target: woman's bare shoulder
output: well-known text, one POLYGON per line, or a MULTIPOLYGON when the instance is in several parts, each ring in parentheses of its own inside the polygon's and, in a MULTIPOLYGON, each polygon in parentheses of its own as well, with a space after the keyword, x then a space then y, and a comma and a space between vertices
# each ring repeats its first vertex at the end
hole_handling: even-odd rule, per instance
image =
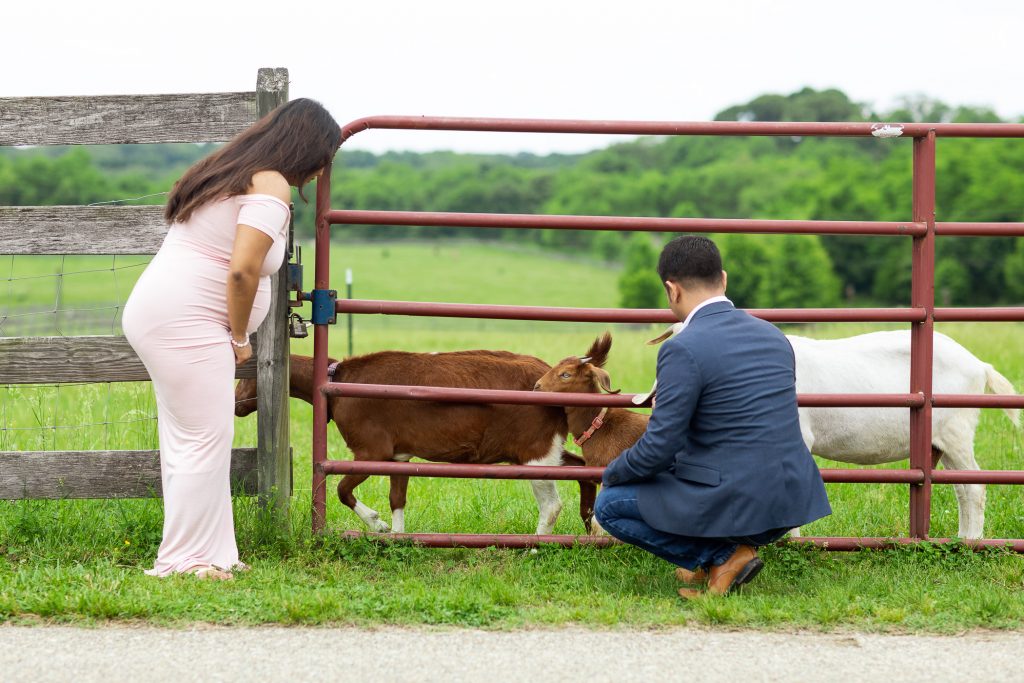
POLYGON ((290 202, 291 198, 290 185, 283 175, 277 171, 269 170, 264 171, 259 171, 253 175, 252 180, 247 192, 253 194, 267 194, 278 198, 285 202, 290 202))

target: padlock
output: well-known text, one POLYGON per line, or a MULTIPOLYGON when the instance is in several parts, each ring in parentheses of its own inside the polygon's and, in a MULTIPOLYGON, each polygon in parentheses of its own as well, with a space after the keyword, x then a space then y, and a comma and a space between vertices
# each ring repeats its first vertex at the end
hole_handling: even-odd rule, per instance
POLYGON ((293 338, 305 338, 308 336, 307 325, 296 312, 290 316, 290 330, 289 335, 293 338))

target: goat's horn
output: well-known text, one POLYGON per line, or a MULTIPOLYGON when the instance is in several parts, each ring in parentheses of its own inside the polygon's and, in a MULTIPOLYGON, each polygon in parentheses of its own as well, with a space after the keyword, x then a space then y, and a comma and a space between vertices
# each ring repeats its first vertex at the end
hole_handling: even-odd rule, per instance
POLYGON ((636 405, 640 406, 648 402, 651 398, 655 396, 657 387, 657 380, 655 380, 649 392, 642 394, 637 394, 632 398, 632 402, 636 405))
POLYGON ((667 329, 660 335, 646 342, 649 345, 655 345, 660 343, 672 336, 679 333, 683 328, 682 323, 676 323, 667 329))
POLYGON ((592 359, 591 357, 587 356, 583 357, 579 357, 579 363, 582 364, 589 363, 592 359))
POLYGON ((646 342, 647 345, 656 345, 664 341, 669 338, 672 334, 672 328, 670 328, 664 332, 660 335, 646 342))

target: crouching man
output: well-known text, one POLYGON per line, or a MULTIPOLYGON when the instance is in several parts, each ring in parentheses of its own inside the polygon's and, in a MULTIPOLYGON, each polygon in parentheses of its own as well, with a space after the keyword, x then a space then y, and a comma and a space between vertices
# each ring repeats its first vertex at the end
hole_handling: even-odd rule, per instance
MULTIPOLYGON (((677 565, 676 577, 687 584, 706 584, 708 593, 724 594, 752 580, 763 566, 755 547, 775 542, 791 529, 831 514, 820 473, 801 437, 796 398, 794 353, 786 337, 776 327, 736 309, 724 295, 727 277, 716 245, 706 237, 684 236, 672 240, 661 253, 658 268, 673 313, 684 322, 683 330, 662 345, 658 356, 656 402, 646 434, 607 467, 595 509, 596 518, 608 533, 677 565)), ((699 596, 701 591, 684 587, 678 591, 683 598, 699 596)))

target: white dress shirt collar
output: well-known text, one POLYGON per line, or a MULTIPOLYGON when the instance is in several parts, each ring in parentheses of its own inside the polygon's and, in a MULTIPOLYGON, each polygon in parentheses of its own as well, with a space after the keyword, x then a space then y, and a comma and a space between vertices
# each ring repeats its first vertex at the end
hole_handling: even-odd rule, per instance
POLYGON ((714 303, 725 302, 732 304, 732 303, 725 295, 712 297, 703 301, 694 308, 690 312, 684 321, 682 329, 685 329, 694 317, 697 312, 704 307, 714 303))

